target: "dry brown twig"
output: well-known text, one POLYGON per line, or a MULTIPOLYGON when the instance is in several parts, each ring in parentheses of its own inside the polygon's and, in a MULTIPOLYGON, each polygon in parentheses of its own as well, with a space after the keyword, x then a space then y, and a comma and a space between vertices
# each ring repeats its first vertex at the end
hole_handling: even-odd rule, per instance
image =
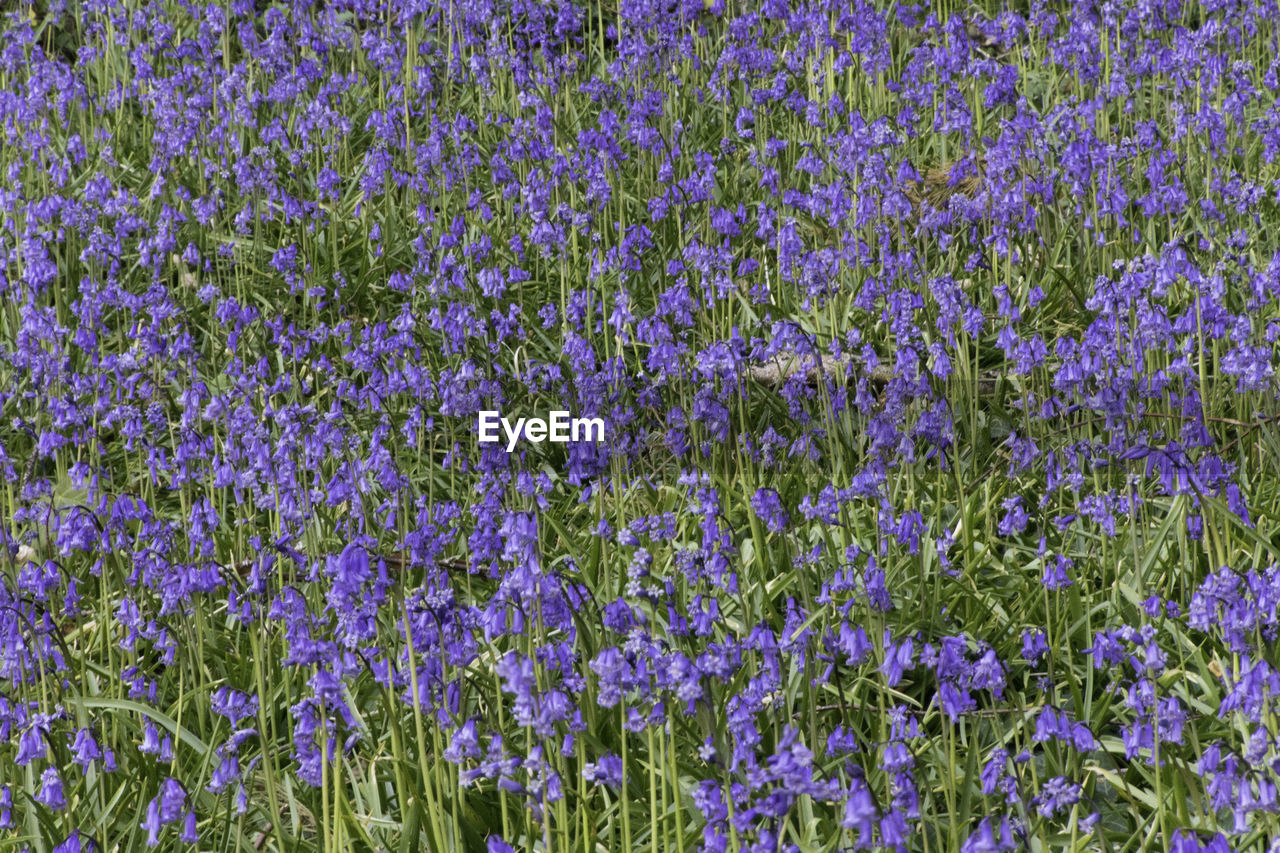
MULTIPOLYGON (((823 377, 833 377, 845 374, 848 365, 854 361, 851 355, 833 356, 823 354, 817 362, 813 357, 804 357, 793 353, 778 356, 766 363, 752 365, 749 369, 749 376, 761 385, 770 388, 778 388, 794 375, 803 371, 805 383, 816 386, 823 377)), ((887 383, 892 375, 891 369, 883 365, 878 365, 867 374, 872 384, 879 386, 887 383)))

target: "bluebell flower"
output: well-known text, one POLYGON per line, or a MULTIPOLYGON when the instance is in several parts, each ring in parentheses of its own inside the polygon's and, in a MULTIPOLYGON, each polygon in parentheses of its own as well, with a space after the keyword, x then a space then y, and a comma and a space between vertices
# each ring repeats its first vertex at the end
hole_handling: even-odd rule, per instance
POLYGON ((582 773, 585 779, 595 784, 607 784, 615 788, 621 787, 623 780, 623 766, 620 758, 612 753, 606 753, 593 762, 589 762, 584 765, 582 773))
POLYGON ((159 833, 162 827, 160 815, 158 798, 153 798, 148 804, 145 818, 139 827, 147 831, 146 846, 153 847, 159 845, 159 833))
POLYGON ((1079 801, 1082 793, 1079 785, 1064 777, 1058 776, 1049 779, 1043 784, 1040 792, 1032 801, 1040 815, 1044 817, 1052 817, 1069 808, 1079 801))
POLYGON ((79 830, 73 830, 70 835, 66 837, 62 843, 53 848, 53 853, 88 853, 97 849, 97 845, 87 837, 83 836, 79 830))
POLYGON ((43 772, 40 779, 40 788, 34 797, 35 801, 54 811, 62 811, 67 805, 64 795, 62 779, 57 769, 53 767, 48 767, 43 772))
POLYGON ((979 823, 977 829, 965 839, 961 847, 962 853, 1002 853, 1016 849, 1010 822, 1007 817, 1002 817, 997 821, 985 816, 979 823))

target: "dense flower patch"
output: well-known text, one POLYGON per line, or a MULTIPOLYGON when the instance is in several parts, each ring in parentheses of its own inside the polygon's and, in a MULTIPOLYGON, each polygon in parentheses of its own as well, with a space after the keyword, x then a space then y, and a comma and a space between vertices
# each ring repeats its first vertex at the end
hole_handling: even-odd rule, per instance
POLYGON ((1280 529, 1280 418, 1275 371, 1280 319, 1280 11, 1273 0, 973 4, 348 0, 19 0, 5 13, 0 51, 0 537, 0 827, 13 850, 543 850, 1280 851, 1280 529), (605 441, 477 442, 478 412, 602 419, 605 441))

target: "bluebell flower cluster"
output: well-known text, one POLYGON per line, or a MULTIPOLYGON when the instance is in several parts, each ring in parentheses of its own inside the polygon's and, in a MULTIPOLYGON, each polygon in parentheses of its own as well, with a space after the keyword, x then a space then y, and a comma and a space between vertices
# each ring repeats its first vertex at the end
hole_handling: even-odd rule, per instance
POLYGON ((1272 0, 980 4, 506 0, 17 0, 0 15, 0 825, 19 850, 661 849, 717 850, 1280 850, 1280 547, 1275 530, 1280 295, 1280 10, 1272 0), (478 443, 478 413, 567 411, 605 423, 605 441, 478 443))

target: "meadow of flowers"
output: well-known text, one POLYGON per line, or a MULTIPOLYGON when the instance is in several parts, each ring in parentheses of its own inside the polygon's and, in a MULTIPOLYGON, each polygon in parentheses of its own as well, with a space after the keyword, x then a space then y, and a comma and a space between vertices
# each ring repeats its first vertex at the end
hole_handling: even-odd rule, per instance
POLYGON ((749 2, 725 0, 11 0, 0 33, 0 851, 844 851, 1280 851, 1280 386, 1280 6, 1273 0, 749 2), (605 442, 480 444, 477 414, 542 415, 555 408, 605 420, 605 442))

